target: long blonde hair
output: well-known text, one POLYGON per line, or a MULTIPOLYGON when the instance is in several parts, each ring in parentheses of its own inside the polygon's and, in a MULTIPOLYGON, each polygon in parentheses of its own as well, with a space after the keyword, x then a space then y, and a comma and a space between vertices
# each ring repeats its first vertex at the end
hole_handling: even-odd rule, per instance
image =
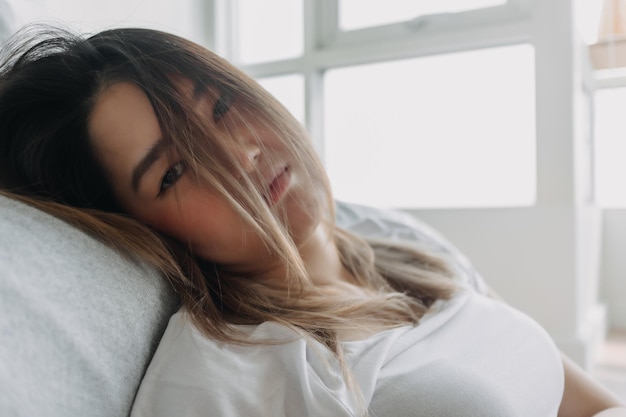
POLYGON ((274 321, 309 335, 328 347, 341 360, 342 352, 337 333, 370 322, 386 328, 419 321, 435 300, 449 298, 454 290, 444 261, 407 246, 365 240, 335 226, 333 200, 327 176, 302 126, 272 97, 242 72, 208 50, 177 36, 147 29, 115 29, 84 38, 57 31, 37 35, 7 48, 0 72, 0 184, 5 192, 76 225, 130 256, 144 259, 163 272, 169 280, 198 328, 212 339, 234 343, 247 343, 233 325, 274 321), (283 260, 288 270, 287 281, 261 282, 231 273, 226 268, 194 256, 187 244, 174 240, 129 217, 119 207, 91 146, 87 128, 89 115, 99 94, 113 83, 128 81, 141 87, 151 101, 162 131, 179 159, 184 161, 195 180, 220 193, 264 242, 267 251, 283 260), (190 79, 198 89, 212 88, 232 95, 235 104, 230 111, 244 124, 252 117, 279 138, 304 168, 313 190, 323 190, 314 198, 318 206, 309 208, 325 214, 322 220, 334 239, 344 266, 353 274, 359 285, 370 290, 367 296, 352 297, 331 292, 311 284, 283 213, 272 211, 264 201, 252 178, 240 169, 234 156, 212 139, 222 134, 199 116, 172 81, 172 75, 190 79))

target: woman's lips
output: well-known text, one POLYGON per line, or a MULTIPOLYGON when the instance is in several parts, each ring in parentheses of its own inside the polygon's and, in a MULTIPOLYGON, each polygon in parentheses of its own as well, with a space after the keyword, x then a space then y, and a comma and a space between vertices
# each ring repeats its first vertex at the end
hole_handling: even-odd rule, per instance
POLYGON ((284 167, 273 179, 269 185, 266 195, 264 197, 267 202, 271 205, 275 204, 279 201, 286 191, 290 183, 291 179, 291 173, 288 167, 284 167))

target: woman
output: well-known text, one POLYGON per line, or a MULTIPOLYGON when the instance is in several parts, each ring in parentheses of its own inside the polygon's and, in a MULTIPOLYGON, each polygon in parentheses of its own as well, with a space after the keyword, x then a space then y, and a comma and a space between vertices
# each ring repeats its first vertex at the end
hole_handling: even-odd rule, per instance
POLYGON ((162 270, 181 298, 183 308, 172 318, 138 392, 132 415, 317 416, 367 415, 592 416, 621 404, 559 355, 546 333, 531 320, 473 287, 461 268, 443 258, 409 246, 364 240, 334 226, 334 208, 328 180, 305 133, 284 108, 245 75, 209 51, 176 36, 144 29, 115 29, 84 38, 61 32, 39 33, 6 48, 0 71, 0 183, 5 191, 93 233, 129 255, 147 260, 162 270))

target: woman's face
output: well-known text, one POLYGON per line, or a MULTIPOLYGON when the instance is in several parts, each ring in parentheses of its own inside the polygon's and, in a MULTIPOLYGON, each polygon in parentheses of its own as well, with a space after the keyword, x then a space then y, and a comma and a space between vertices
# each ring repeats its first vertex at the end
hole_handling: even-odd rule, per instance
MULTIPOLYGON (((120 82, 110 86, 98 97, 89 121, 89 131, 93 146, 117 197, 122 207, 130 214, 149 225, 189 245, 196 255, 240 273, 259 273, 258 268, 273 268, 268 263, 277 261, 269 256, 261 239, 219 193, 199 184, 182 163, 172 158, 169 146, 162 138, 160 126, 148 97, 139 87, 129 82, 120 82)), ((210 90, 196 97, 191 80, 176 80, 176 85, 193 103, 194 110, 208 116, 207 123, 213 123, 220 132, 237 132, 219 140, 225 141, 222 145, 235 155, 235 159, 257 184, 267 204, 273 209, 284 209, 296 244, 304 242, 319 225, 321 215, 314 200, 321 190, 311 190, 304 169, 294 159, 281 140, 253 120, 243 123, 233 116, 236 100, 231 103, 210 90)))

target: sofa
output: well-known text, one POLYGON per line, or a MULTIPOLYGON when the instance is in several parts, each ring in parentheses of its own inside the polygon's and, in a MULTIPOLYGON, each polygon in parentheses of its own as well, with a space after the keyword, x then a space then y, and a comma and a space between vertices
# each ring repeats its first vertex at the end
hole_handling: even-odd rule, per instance
MULTIPOLYGON (((0 196, 0 416, 23 417, 106 417, 128 415, 139 384, 171 315, 180 306, 165 279, 149 266, 127 259, 105 245, 54 217, 6 197, 0 196)), ((450 256, 480 286, 483 282, 464 257, 432 229, 408 215, 338 202, 337 207, 337 223, 360 235, 412 241, 444 256, 450 256)))
POLYGON ((128 416, 137 388, 170 316, 177 308, 177 301, 164 278, 148 266, 132 262, 101 243, 59 220, 19 202, 0 196, 0 416, 44 417, 79 416, 85 417, 128 416))

